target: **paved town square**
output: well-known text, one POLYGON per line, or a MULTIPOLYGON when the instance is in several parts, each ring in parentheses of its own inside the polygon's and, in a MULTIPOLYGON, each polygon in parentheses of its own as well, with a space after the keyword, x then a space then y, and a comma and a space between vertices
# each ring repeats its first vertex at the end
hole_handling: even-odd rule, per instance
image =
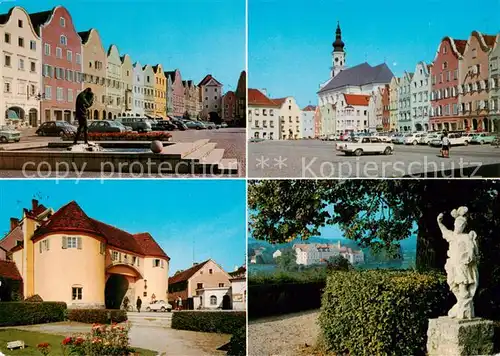
POLYGON ((366 178, 387 177, 403 177, 410 176, 419 177, 426 173, 427 178, 439 177, 439 171, 444 172, 455 178, 472 176, 479 177, 482 171, 475 171, 472 167, 493 165, 500 166, 500 148, 496 148, 490 145, 471 145, 464 147, 452 147, 449 159, 438 157, 440 149, 435 147, 396 145, 392 155, 366 155, 358 157, 346 155, 335 150, 335 142, 312 140, 300 141, 266 141, 249 144, 249 177, 255 178, 260 177, 323 178, 347 178, 362 177, 366 178), (464 172, 459 172, 463 166, 464 172), (455 172, 449 174, 450 169, 455 172))

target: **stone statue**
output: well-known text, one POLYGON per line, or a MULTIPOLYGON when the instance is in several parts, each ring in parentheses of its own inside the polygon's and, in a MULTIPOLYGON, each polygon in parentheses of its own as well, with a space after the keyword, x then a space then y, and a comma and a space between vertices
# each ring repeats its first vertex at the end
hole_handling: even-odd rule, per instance
POLYGON ((468 211, 468 207, 461 207, 452 211, 451 215, 455 220, 453 230, 448 230, 442 222, 443 218, 443 213, 439 214, 437 221, 444 238, 449 244, 448 257, 445 267, 447 274, 447 282, 452 292, 457 299, 457 303, 449 310, 448 315, 450 318, 463 319, 472 319, 475 317, 474 312, 473 300, 478 284, 478 258, 479 254, 476 240, 477 235, 473 230, 468 233, 464 233, 467 221, 466 215, 468 211))

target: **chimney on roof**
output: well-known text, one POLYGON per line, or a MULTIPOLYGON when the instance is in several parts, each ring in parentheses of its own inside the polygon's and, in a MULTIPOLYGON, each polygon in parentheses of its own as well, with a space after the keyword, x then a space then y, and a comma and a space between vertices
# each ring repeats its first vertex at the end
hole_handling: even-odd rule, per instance
POLYGON ((34 199, 32 199, 32 210, 34 211, 38 208, 39 204, 38 200, 34 199))
POLYGON ((10 220, 10 231, 14 230, 19 224, 19 219, 11 217, 10 220))

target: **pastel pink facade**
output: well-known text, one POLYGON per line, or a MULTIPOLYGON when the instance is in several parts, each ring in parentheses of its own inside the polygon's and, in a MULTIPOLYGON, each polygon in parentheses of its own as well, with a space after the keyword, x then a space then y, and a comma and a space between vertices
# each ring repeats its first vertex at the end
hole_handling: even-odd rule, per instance
POLYGON ((474 30, 468 40, 461 60, 459 64, 459 85, 458 89, 459 97, 459 112, 466 128, 470 128, 473 131, 490 131, 492 124, 488 116, 489 112, 488 108, 489 94, 489 53, 495 42, 495 36, 484 35, 474 30))
POLYGON ((321 112, 319 106, 317 106, 315 110, 314 119, 314 133, 316 139, 322 135, 322 125, 321 112))
POLYGON ((459 62, 465 49, 466 40, 456 40, 449 37, 445 37, 440 44, 430 72, 431 80, 431 115, 429 124, 432 130, 461 130, 468 129, 464 126, 464 122, 460 117, 458 111, 459 62))
POLYGON ((77 96, 82 89, 82 41, 75 28, 71 16, 66 8, 57 5, 52 11, 30 14, 31 19, 36 31, 40 34, 42 41, 42 58, 43 74, 42 89, 45 97, 41 104, 42 121, 61 120, 69 121, 73 120, 75 112, 75 101, 77 96))
POLYGON ((174 71, 164 73, 168 76, 167 81, 168 85, 171 85, 171 90, 172 96, 171 94, 172 106, 172 115, 175 117, 182 117, 186 111, 184 99, 185 98, 184 93, 184 87, 180 71, 177 69, 174 71))

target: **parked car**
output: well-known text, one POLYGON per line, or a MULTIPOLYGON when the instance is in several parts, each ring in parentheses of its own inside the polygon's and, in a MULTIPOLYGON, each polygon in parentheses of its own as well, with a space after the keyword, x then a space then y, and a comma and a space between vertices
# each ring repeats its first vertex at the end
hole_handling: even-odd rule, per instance
POLYGON ((482 145, 486 143, 491 143, 495 140, 496 136, 494 134, 488 133, 481 133, 476 135, 472 138, 470 143, 473 144, 480 144, 482 145))
POLYGON ((220 125, 221 128, 227 128, 228 126, 229 125, 225 122, 222 122, 220 125))
POLYGON ((391 137, 391 142, 394 144, 404 144, 405 136, 405 135, 401 133, 397 133, 391 137))
POLYGON ((133 131, 142 132, 148 132, 152 131, 152 124, 150 119, 141 117, 122 117, 117 119, 117 121, 121 123, 125 126, 127 126, 131 127, 133 131))
POLYGON ((155 131, 172 131, 174 130, 178 127, 168 120, 159 120, 155 122, 157 123, 152 124, 152 130, 155 131))
POLYGON ((65 121, 46 121, 36 130, 36 134, 40 136, 62 136, 66 134, 72 134, 76 133, 76 127, 72 125, 65 121))
POLYGON ((197 130, 206 129, 206 127, 203 122, 197 121, 184 121, 185 125, 190 129, 195 129, 197 130))
POLYGON ((101 132, 99 133, 121 132, 126 132, 127 128, 120 123, 116 121, 110 120, 95 120, 97 121, 92 121, 90 125, 88 127, 88 132, 96 133, 101 132))
POLYGON ((249 141, 251 143, 256 143, 265 141, 265 139, 259 138, 250 138, 249 141))
POLYGON ((382 142, 379 138, 373 137, 354 137, 350 141, 336 144, 336 150, 343 152, 348 156, 353 155, 360 156, 364 154, 371 154, 376 153, 388 155, 392 154, 395 146, 391 143, 386 143, 382 142))
POLYGON ((432 140, 440 137, 441 136, 435 133, 427 133, 426 135, 421 137, 419 142, 420 144, 429 145, 432 140))
POLYGON ((413 133, 405 135, 404 140, 404 144, 407 145, 418 145, 419 142, 423 135, 426 135, 423 133, 413 133))
POLYGON ((5 125, 0 127, 0 142, 2 143, 15 142, 19 142, 20 140, 21 132, 11 127, 5 125))
POLYGON ((171 312, 172 308, 171 304, 162 300, 157 300, 159 301, 154 301, 151 303, 146 307, 146 311, 152 311, 171 312))
POLYGON ((210 130, 215 129, 217 129, 217 125, 215 123, 206 121, 202 121, 204 122, 200 122, 204 124, 206 128, 210 130))
POLYGON ((180 120, 171 120, 172 124, 176 125, 177 129, 184 131, 188 129, 188 128, 184 122, 180 120))

